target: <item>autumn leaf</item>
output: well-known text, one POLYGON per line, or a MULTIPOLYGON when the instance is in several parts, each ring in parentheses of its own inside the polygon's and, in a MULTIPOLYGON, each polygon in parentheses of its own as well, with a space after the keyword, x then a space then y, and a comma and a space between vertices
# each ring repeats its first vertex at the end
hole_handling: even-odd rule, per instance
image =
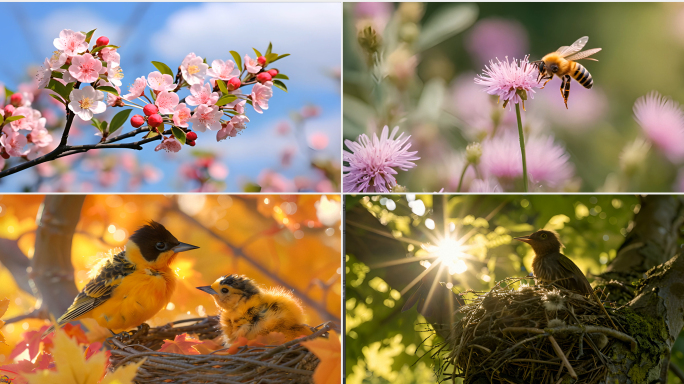
POLYGON ((196 355, 200 353, 196 350, 191 347, 198 344, 202 344, 202 342, 194 339, 188 338, 186 333, 182 333, 184 334, 177 335, 173 341, 169 340, 164 340, 164 343, 159 352, 164 352, 181 354, 186 355, 196 355))
MULTIPOLYGON (((0 318, 4 315, 8 308, 9 304, 9 299, 5 298, 6 299, 0 300, 0 318)), ((0 343, 6 344, 5 342, 5 338, 2 332, 0 330, 0 343)), ((4 321, 0 320, 0 328, 1 328, 5 325, 4 321)))
POLYGON ((227 352, 229 354, 235 354, 237 353, 239 348, 247 345, 250 340, 244 337, 240 336, 234 343, 233 342, 227 352))
POLYGON ((317 338, 313 340, 300 343, 307 348, 319 358, 320 362, 316 368, 313 375, 313 380, 315 384, 333 384, 341 382, 341 346, 339 338, 334 331, 330 331, 330 335, 328 339, 322 338, 317 338))
POLYGON ((31 362, 30 360, 22 360, 14 364, 10 364, 0 367, 0 372, 2 372, 11 380, 12 384, 25 384, 27 383, 26 379, 21 374, 33 373, 37 370, 41 370, 48 369, 53 362, 52 355, 45 353, 41 353, 37 358, 35 362, 31 362))
POLYGON ((215 341, 211 340, 204 340, 199 344, 193 345, 192 348, 196 350, 199 354, 209 354, 217 350, 225 348, 222 344, 216 343, 215 341))
POLYGON ((48 335, 43 338, 43 333, 50 327, 46 325, 35 331, 30 331, 23 333, 21 342, 19 341, 8 357, 10 361, 28 349, 29 355, 29 359, 32 360, 37 356, 40 350, 40 344, 43 343, 43 351, 48 352, 52 349, 53 343, 53 334, 48 335))
POLYGON ((69 323, 62 328, 65 333, 72 339, 76 340, 77 344, 89 344, 89 340, 87 336, 82 328, 79 324, 74 325, 69 323))
MULTIPOLYGON (((85 352, 85 356, 86 360, 90 359, 90 357, 102 350, 103 343, 101 342, 95 342, 87 346, 85 352)), ((111 351, 108 350, 104 351, 106 357, 105 361, 109 361, 109 357, 111 356, 111 351)))
POLYGON ((249 341, 247 345, 250 346, 259 346, 274 345, 278 345, 282 344, 287 341, 288 341, 283 333, 279 332, 272 332, 266 335, 259 335, 254 339, 249 341))
POLYGON ((106 370, 106 354, 101 352, 93 355, 86 361, 82 348, 62 330, 55 330, 53 356, 55 364, 55 370, 41 370, 36 373, 23 375, 29 384, 98 384, 131 384, 136 371, 143 361, 119 368, 100 381, 106 370))

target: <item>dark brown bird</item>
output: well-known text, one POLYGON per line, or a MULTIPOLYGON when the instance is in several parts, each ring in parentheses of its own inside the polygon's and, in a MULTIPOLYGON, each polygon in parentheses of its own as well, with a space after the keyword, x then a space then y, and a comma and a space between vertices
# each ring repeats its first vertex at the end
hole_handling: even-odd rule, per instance
POLYGON ((616 329, 615 325, 595 293, 589 282, 583 273, 575 263, 561 252, 563 245, 560 241, 559 236, 556 232, 547 230, 537 230, 539 231, 527 236, 513 238, 525 242, 531 246, 535 252, 535 256, 532 263, 532 267, 535 278, 544 283, 553 283, 569 290, 574 291, 586 296, 591 295, 600 305, 606 315, 616 329))

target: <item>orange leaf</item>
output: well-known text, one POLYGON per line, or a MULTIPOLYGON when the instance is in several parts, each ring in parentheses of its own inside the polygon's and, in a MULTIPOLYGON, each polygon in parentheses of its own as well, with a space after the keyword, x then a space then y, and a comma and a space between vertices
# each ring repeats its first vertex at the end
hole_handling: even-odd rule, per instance
MULTIPOLYGON (((5 313, 8 308, 9 304, 9 299, 5 298, 6 299, 0 300, 0 317, 2 317, 5 313)), ((2 332, 0 332, 0 343, 6 344, 5 342, 5 338, 2 332)), ((0 328, 1 328, 5 325, 4 321, 0 320, 0 328)))
POLYGON ((320 362, 316 368, 313 375, 313 380, 315 384, 336 384, 341 382, 341 346, 339 338, 334 331, 330 331, 329 339, 319 338, 309 341, 300 342, 319 358, 320 362))
POLYGON ((186 339, 187 335, 186 332, 175 337, 174 341, 169 340, 165 340, 163 345, 159 351, 162 352, 174 353, 186 355, 196 355, 200 353, 196 350, 191 347, 198 344, 203 344, 200 341, 192 339, 186 339))
POLYGON ((191 347, 201 354, 208 354, 219 349, 225 348, 224 347, 224 346, 212 340, 205 340, 201 343, 196 345, 194 345, 191 347))
POLYGON ((249 341, 247 345, 252 346, 280 345, 287 341, 285 335, 280 332, 272 332, 267 335, 259 335, 254 339, 249 341))
POLYGON ((53 363, 52 356, 46 353, 41 353, 34 363, 29 360, 22 360, 14 364, 10 364, 0 367, 0 372, 3 372, 10 379, 12 384, 25 384, 28 382, 20 375, 27 373, 33 373, 37 370, 49 369, 51 364, 53 363))
POLYGON ((78 344, 89 344, 89 340, 85 333, 80 324, 75 325, 68 323, 62 328, 68 336, 72 339, 76 340, 78 344))
POLYGON ((54 333, 52 333, 43 339, 42 335, 49 327, 47 324, 36 331, 30 331, 23 333, 21 342, 20 340, 7 358, 11 360, 26 350, 29 352, 29 360, 33 360, 38 354, 41 342, 43 342, 44 351, 49 351, 53 345, 52 338, 54 337, 54 333))
POLYGON ((235 354, 237 353, 239 348, 248 344, 249 340, 244 337, 239 337, 237 341, 232 344, 231 345, 227 352, 229 353, 227 354, 235 354))

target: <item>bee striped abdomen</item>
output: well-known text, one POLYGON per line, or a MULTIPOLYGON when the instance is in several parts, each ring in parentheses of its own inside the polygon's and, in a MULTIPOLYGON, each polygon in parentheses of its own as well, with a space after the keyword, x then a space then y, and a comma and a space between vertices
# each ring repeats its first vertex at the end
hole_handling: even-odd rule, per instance
POLYGON ((593 84, 593 79, 591 75, 587 69, 582 65, 576 62, 572 62, 573 66, 570 75, 578 82, 584 87, 588 89, 592 88, 593 84))

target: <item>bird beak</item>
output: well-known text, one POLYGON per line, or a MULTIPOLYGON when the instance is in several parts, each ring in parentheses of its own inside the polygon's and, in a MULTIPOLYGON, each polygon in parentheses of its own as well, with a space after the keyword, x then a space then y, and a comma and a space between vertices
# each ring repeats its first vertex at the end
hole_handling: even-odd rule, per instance
POLYGON ((531 241, 530 236, 529 234, 528 236, 516 237, 512 239, 518 240, 523 242, 528 243, 531 241))
POLYGON ((176 253, 184 252, 187 251, 200 248, 197 246, 192 245, 185 243, 181 243, 171 249, 176 253))
POLYGON ((210 286, 204 286, 200 287, 196 287, 197 289, 210 294, 213 295, 217 295, 218 293, 210 286))

